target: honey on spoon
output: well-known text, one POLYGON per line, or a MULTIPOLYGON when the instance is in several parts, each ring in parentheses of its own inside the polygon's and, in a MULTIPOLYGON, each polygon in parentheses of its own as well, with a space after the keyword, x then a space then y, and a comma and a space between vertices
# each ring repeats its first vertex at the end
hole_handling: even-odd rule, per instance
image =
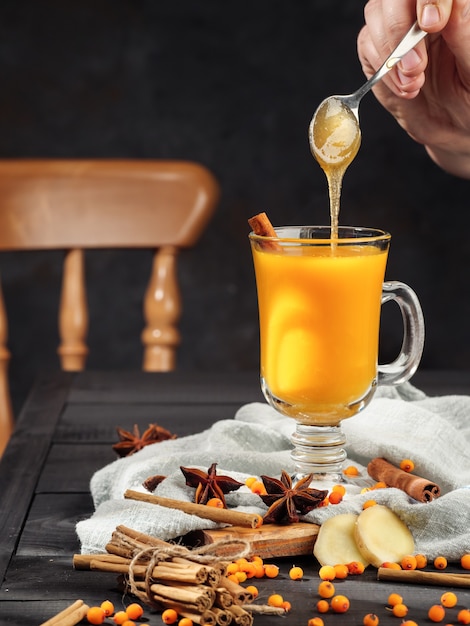
POLYGON ((358 114, 359 104, 362 97, 398 63, 403 56, 417 45, 426 35, 415 22, 411 28, 380 68, 362 87, 352 94, 330 96, 321 102, 314 114, 309 127, 309 139, 311 151, 326 174, 328 182, 330 201, 331 239, 338 239, 338 226, 342 180, 346 169, 354 159, 359 149, 361 141, 361 133, 358 114))

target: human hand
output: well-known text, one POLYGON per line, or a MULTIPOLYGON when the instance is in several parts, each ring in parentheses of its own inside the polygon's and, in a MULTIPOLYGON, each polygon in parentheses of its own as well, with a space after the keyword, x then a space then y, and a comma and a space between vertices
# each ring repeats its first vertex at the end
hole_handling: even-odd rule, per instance
POLYGON ((377 98, 414 140, 424 145, 431 158, 443 169, 457 176, 470 179, 470 2, 466 0, 383 0, 369 0, 365 7, 365 24, 358 37, 358 55, 367 78, 374 74, 417 17, 421 28, 430 34, 404 57, 373 90, 377 98))

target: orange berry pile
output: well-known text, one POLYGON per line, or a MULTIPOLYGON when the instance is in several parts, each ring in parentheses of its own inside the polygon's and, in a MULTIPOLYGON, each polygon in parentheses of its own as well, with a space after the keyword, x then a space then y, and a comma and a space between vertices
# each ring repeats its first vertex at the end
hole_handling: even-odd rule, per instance
MULTIPOLYGON (((227 578, 232 581, 241 584, 252 578, 274 578, 278 576, 279 572, 279 567, 272 563, 265 563, 261 557, 257 556, 253 556, 249 559, 243 557, 235 560, 228 564, 226 571, 227 578)), ((299 568, 292 567, 292 571, 291 578, 303 576, 303 571, 299 568)))
POLYGON ((137 603, 130 604, 126 609, 115 612, 115 608, 112 602, 108 600, 104 600, 100 606, 92 606, 88 609, 86 617, 89 624, 96 625, 104 624, 107 618, 111 619, 113 624, 120 626, 135 626, 135 620, 139 620, 142 616, 144 611, 141 605, 137 603))

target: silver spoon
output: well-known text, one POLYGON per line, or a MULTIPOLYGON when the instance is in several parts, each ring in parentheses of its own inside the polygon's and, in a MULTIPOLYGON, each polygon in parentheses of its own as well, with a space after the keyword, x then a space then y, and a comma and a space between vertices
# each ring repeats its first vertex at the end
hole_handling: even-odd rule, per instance
POLYGON ((348 95, 339 95, 331 96, 322 101, 314 114, 309 127, 309 141, 312 152, 316 157, 317 151, 314 139, 314 132, 315 120, 320 110, 323 109, 331 103, 341 106, 345 115, 351 112, 357 120, 357 127, 359 132, 359 118, 358 114, 359 104, 363 96, 380 80, 412 49, 425 37, 427 33, 419 28, 418 24, 416 21, 402 40, 376 73, 355 92, 348 95))

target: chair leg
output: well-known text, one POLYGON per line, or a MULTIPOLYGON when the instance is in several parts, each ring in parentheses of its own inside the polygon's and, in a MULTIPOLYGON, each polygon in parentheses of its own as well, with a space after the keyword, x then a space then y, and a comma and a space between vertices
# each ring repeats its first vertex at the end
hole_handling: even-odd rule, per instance
POLYGON ((63 276, 59 316, 59 331, 61 342, 58 349, 62 369, 68 371, 79 371, 84 369, 88 350, 86 343, 88 328, 88 314, 84 270, 84 252, 80 249, 74 249, 66 252, 63 268, 63 276))
POLYGON ((170 371, 176 368, 176 347, 180 342, 180 336, 177 326, 181 313, 181 301, 177 278, 176 267, 178 250, 173 246, 164 246, 155 253, 151 276, 144 299, 144 314, 146 325, 142 333, 142 341, 144 348, 143 371, 170 371))
POLYGON ((8 324, 2 289, 0 285, 0 458, 14 429, 14 419, 9 386, 8 373, 8 367, 10 359, 10 353, 6 346, 8 335, 8 324))

